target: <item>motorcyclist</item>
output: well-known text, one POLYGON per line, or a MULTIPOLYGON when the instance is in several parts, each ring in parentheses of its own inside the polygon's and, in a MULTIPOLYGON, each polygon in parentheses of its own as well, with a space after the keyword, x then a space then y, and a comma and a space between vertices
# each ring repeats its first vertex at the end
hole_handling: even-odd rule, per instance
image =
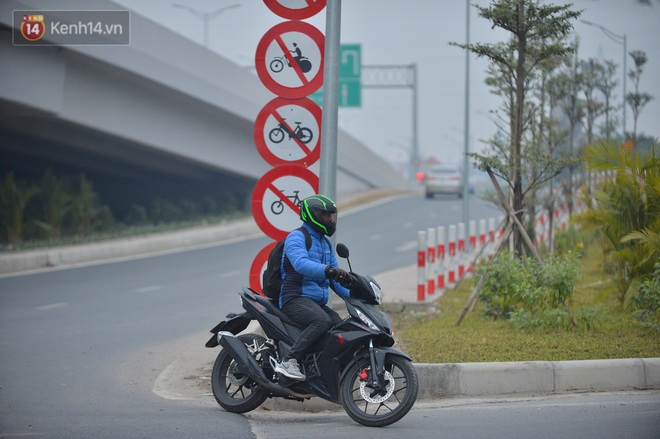
POLYGON ((293 43, 294 49, 289 51, 294 54, 294 59, 296 62, 300 62, 300 60, 302 57, 302 52, 301 50, 296 43, 293 43))
POLYGON ((308 251, 304 233, 297 229, 289 233, 285 241, 283 254, 282 271, 284 275, 279 305, 282 310, 292 321, 305 328, 281 362, 275 367, 275 371, 295 380, 304 381, 307 377, 300 371, 299 363, 303 355, 310 346, 333 326, 342 320, 336 312, 327 306, 329 285, 341 297, 349 297, 350 291, 338 282, 350 279, 347 272, 338 267, 338 263, 328 237, 336 233, 337 209, 334 201, 324 195, 319 194, 305 199, 300 203, 300 217, 311 238, 311 246, 308 251))

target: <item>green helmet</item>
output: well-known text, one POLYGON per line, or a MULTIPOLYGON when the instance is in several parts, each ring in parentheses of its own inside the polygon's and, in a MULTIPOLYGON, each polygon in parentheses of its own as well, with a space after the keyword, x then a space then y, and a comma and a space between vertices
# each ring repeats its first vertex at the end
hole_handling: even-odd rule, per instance
POLYGON ((300 205, 300 216, 301 220, 309 225, 318 232, 331 237, 336 231, 337 217, 337 207, 333 200, 326 196, 320 194, 309 197, 303 200, 300 205))

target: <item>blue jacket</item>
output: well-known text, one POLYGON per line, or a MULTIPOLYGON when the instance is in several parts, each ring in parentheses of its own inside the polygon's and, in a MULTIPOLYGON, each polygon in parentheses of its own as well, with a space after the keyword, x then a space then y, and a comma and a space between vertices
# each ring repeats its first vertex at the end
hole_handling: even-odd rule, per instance
POLYGON ((328 304, 328 285, 341 297, 350 297, 350 291, 342 286, 337 282, 328 280, 325 275, 325 269, 327 265, 338 267, 338 263, 329 241, 322 235, 304 222, 303 226, 309 232, 311 239, 311 248, 307 251, 304 234, 299 230, 295 230, 290 233, 285 240, 281 270, 284 275, 280 298, 280 307, 290 300, 300 296, 310 298, 320 305, 328 304))

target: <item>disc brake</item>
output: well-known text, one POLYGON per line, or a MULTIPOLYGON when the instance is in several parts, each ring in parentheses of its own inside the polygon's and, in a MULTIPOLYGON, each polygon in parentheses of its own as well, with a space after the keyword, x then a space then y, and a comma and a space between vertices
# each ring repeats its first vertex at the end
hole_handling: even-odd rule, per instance
POLYGON ((383 378, 385 384, 384 388, 376 391, 371 387, 368 384, 366 380, 362 379, 362 375, 365 371, 360 372, 360 395, 366 402, 378 404, 388 400, 395 390, 395 381, 392 375, 389 371, 384 371, 383 378))

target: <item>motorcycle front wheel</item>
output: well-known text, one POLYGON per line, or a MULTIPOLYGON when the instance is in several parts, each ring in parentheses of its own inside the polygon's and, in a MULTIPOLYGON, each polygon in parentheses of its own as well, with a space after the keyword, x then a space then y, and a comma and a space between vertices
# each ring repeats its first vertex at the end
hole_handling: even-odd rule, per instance
POLYGON ((377 390, 370 385, 371 371, 368 362, 353 365, 340 384, 340 400, 344 409, 351 418, 362 425, 374 427, 386 426, 396 422, 405 416, 416 401, 418 389, 418 379, 416 371, 410 361, 399 356, 389 355, 386 359, 384 367, 384 387, 377 390))
MULTIPOLYGON (((219 405, 229 412, 236 413, 243 413, 251 411, 260 406, 268 398, 268 392, 257 383, 246 375, 241 373, 235 360, 223 349, 217 357, 213 367, 211 381, 213 394, 219 405)), ((266 339, 258 334, 244 334, 237 336, 239 340, 244 343, 253 356, 257 354, 258 347, 264 344, 266 339)), ((256 358, 259 363, 261 358, 256 358)))

